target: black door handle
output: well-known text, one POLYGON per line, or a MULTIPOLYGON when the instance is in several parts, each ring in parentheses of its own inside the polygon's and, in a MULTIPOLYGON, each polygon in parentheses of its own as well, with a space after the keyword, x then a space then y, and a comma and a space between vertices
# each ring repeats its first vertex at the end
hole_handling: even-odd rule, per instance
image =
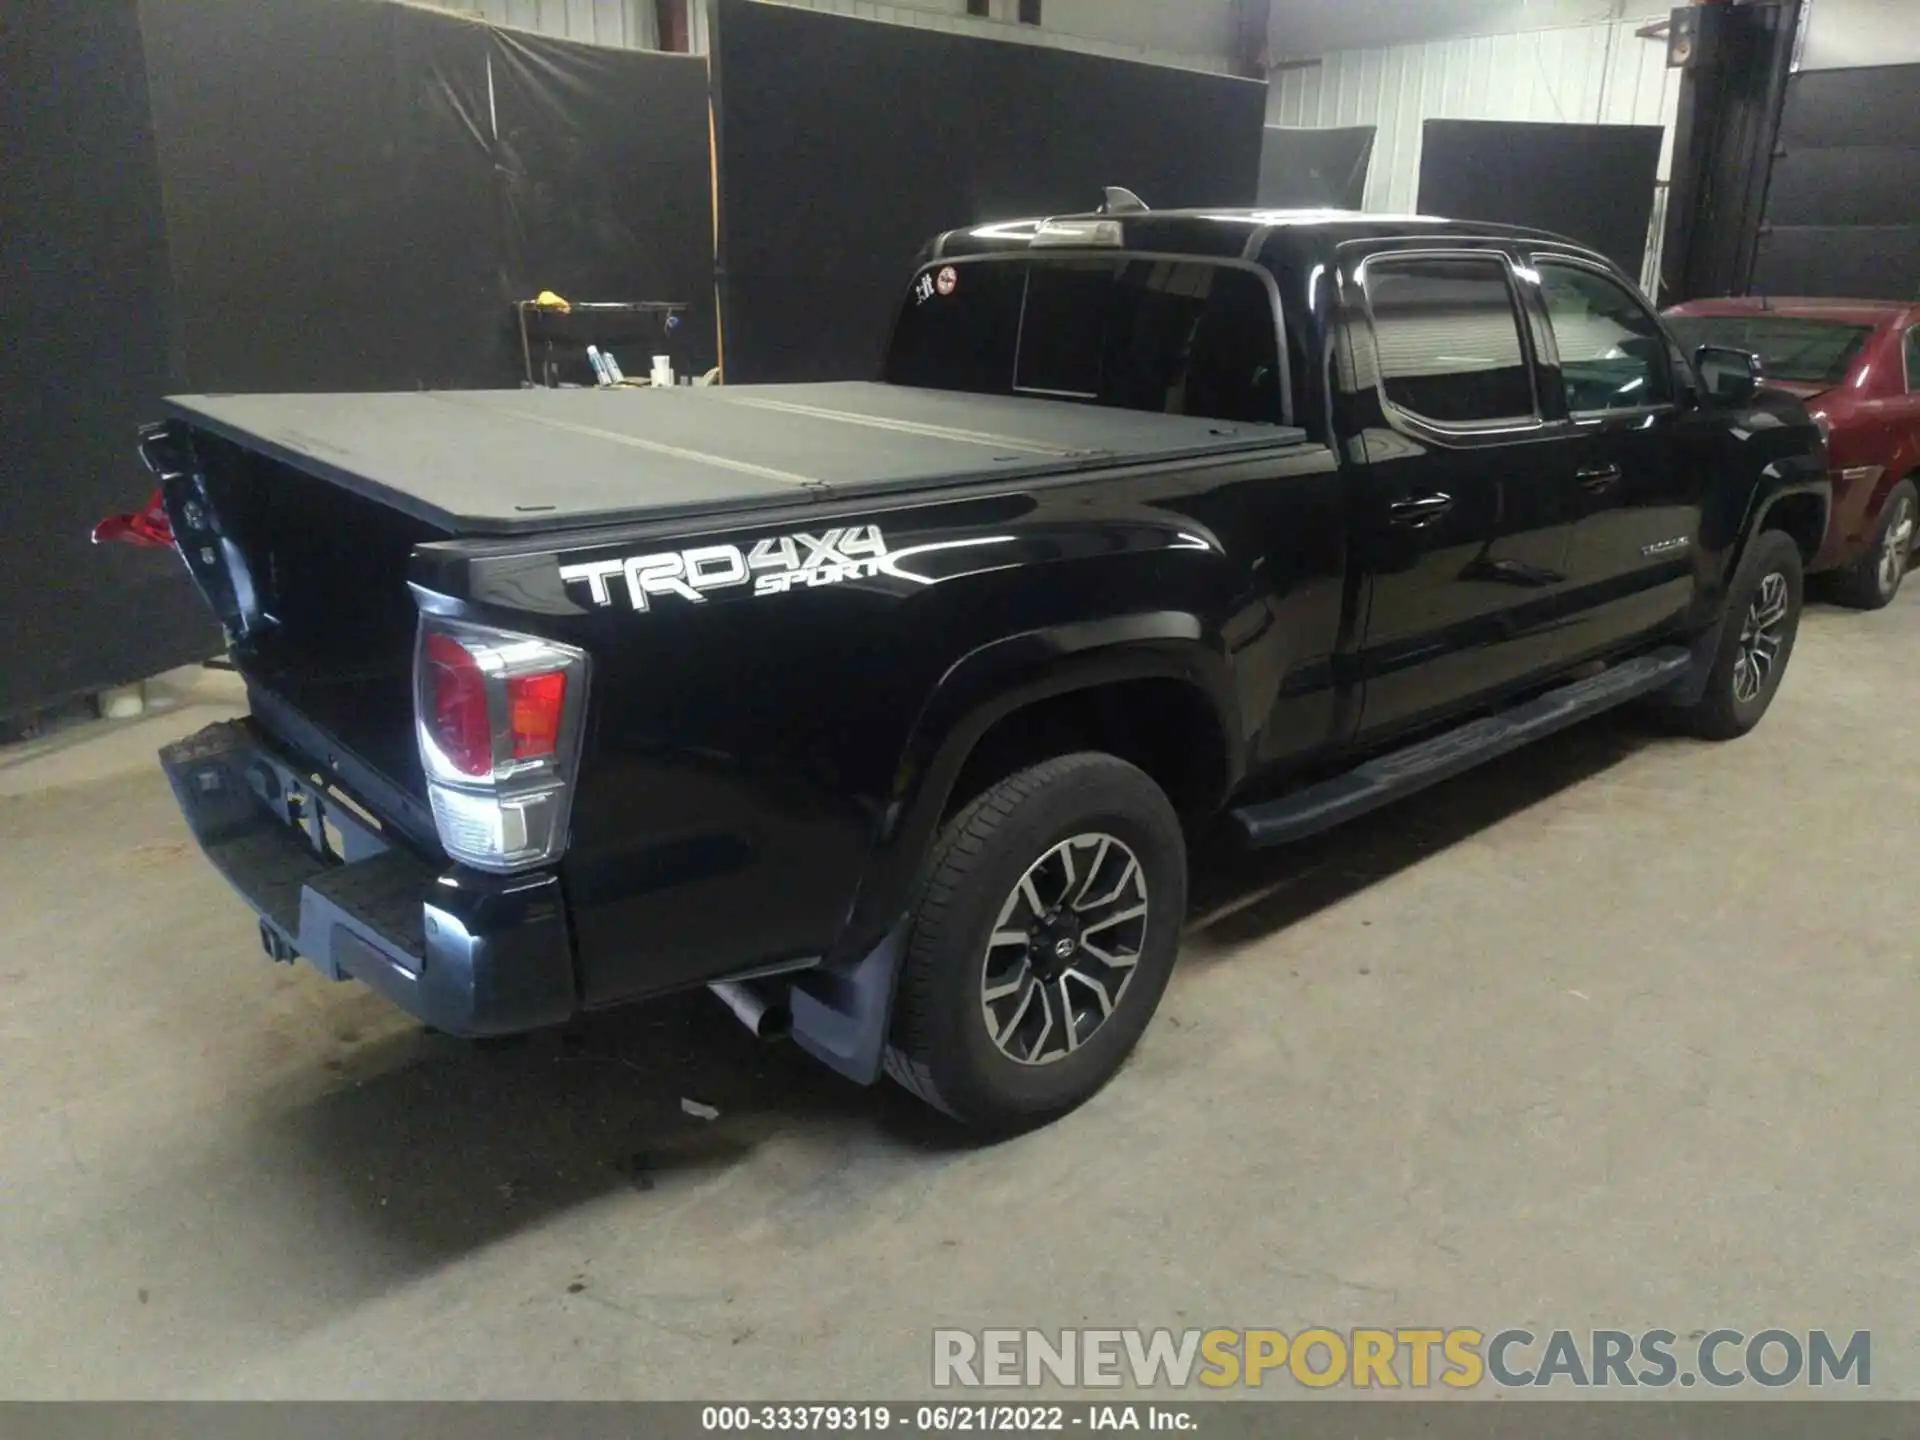
POLYGON ((1578 470, 1576 477, 1582 489, 1594 492, 1604 491, 1619 483, 1622 477, 1621 467, 1615 463, 1601 466, 1578 470))
POLYGON ((1452 496, 1441 492, 1432 492, 1389 503, 1388 512, 1391 524, 1403 527, 1417 527, 1438 519, 1452 509, 1455 502, 1452 496))

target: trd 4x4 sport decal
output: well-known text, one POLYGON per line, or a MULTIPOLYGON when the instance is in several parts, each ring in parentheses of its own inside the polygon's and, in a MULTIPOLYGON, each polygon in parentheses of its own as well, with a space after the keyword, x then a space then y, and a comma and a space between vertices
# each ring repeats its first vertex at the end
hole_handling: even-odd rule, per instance
POLYGON ((752 584, 754 595, 764 596, 883 575, 925 586, 932 579, 897 568, 902 560, 922 553, 1003 542, 1005 536, 942 542, 889 552, 879 526, 867 525, 763 538, 747 550, 725 543, 675 551, 560 565, 559 574, 564 583, 584 585, 594 607, 613 605, 615 594, 623 592, 635 611, 649 611, 652 598, 666 596, 703 604, 709 592, 752 584))

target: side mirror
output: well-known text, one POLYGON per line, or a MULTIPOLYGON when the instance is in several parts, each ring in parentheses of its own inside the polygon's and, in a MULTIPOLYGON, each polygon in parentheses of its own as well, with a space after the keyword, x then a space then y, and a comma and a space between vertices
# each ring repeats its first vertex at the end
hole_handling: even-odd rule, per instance
POLYGON ((1752 353, 1727 346, 1703 345, 1696 350, 1694 360, 1707 397, 1718 404, 1739 405, 1751 401, 1764 382, 1764 372, 1760 358, 1752 353))

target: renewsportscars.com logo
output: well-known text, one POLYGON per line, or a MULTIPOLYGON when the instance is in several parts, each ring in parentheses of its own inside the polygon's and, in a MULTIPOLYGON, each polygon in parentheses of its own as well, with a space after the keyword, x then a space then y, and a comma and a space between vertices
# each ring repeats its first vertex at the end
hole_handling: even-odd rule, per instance
POLYGON ((1555 1330, 1542 1335, 1517 1327, 1490 1333, 1470 1328, 1358 1327, 1344 1331, 1315 1327, 1292 1334, 1273 1329, 936 1330, 933 1337, 933 1385, 938 1388, 1038 1387, 1259 1388, 1269 1383, 1364 1389, 1509 1387, 1627 1388, 1871 1385, 1871 1334, 1853 1330, 1841 1343, 1828 1331, 1712 1329, 1682 1337, 1669 1330, 1555 1330))

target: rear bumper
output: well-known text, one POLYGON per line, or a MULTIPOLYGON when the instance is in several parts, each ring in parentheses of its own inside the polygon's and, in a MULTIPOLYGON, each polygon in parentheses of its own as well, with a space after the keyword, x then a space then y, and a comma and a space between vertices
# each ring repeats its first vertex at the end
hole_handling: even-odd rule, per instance
POLYGON ((430 866, 314 783, 305 771, 277 754, 245 720, 214 725, 161 751, 161 760, 189 826, 209 859, 260 918, 263 943, 280 959, 302 956, 328 977, 361 981, 428 1025, 451 1034, 476 1037, 517 1033, 565 1021, 577 1008, 570 942, 559 881, 551 872, 491 877, 448 865, 430 866))

